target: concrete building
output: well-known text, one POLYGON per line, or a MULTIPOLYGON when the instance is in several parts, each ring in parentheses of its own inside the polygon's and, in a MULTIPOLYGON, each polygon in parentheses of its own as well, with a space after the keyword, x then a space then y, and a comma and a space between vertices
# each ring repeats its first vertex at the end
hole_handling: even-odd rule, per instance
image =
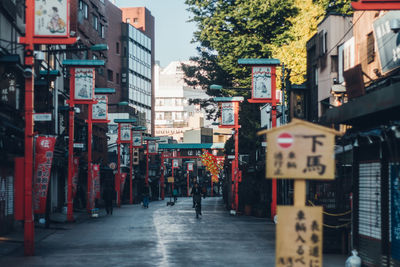
POLYGON ((343 77, 343 60, 344 56, 343 51, 345 42, 352 38, 352 31, 350 30, 352 26, 352 18, 348 16, 344 16, 339 14, 328 14, 318 25, 318 31, 307 43, 307 75, 309 94, 307 103, 305 108, 308 115, 308 120, 316 122, 324 113, 329 107, 335 103, 333 98, 331 92, 344 82, 343 77))
MULTIPOLYGON (((197 89, 186 86, 183 80, 183 72, 181 68, 182 62, 175 61, 170 63, 166 68, 160 68, 157 64, 155 73, 156 87, 155 93, 156 103, 155 107, 156 117, 155 123, 156 127, 156 136, 160 136, 167 135, 172 136, 179 142, 183 142, 183 136, 185 131, 192 130, 199 130, 205 126, 205 114, 199 105, 189 105, 189 99, 204 99, 209 97, 206 93, 199 89, 197 89)), ((206 123, 211 124, 210 122, 206 123)))
POLYGON ((24 21, 24 14, 23 1, 3 0, 0 3, 0 92, 1 96, 0 101, 0 198, 0 235, 4 234, 12 230, 14 222, 14 158, 23 156, 24 152, 24 122, 20 114, 23 114, 24 108, 23 96, 24 92, 23 63, 24 65, 23 47, 18 44, 18 37, 22 36, 25 32, 24 21))
MULTIPOLYGON (((322 119, 324 123, 348 128, 342 139, 342 147, 350 147, 352 151, 348 158, 351 168, 349 178, 352 189, 352 246, 358 250, 364 266, 400 266, 400 219, 399 215, 400 205, 399 183, 400 171, 399 149, 400 145, 400 96, 398 76, 400 72, 399 52, 400 47, 398 41, 400 37, 399 29, 392 23, 400 19, 400 11, 379 12, 375 11, 355 11, 353 19, 353 44, 348 46, 354 56, 345 67, 344 76, 346 84, 346 91, 349 101, 339 106, 328 109, 322 119)), ((339 179, 344 175, 339 173, 339 179)))

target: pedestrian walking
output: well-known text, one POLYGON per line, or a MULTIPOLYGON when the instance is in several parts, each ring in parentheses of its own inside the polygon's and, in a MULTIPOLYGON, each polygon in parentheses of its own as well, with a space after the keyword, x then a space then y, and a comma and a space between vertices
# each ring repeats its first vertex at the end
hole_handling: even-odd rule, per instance
POLYGON ((201 201, 202 191, 198 183, 195 183, 192 189, 193 203, 193 208, 196 208, 196 217, 198 213, 199 214, 202 215, 201 210, 201 201))
POLYGON ((113 210, 113 200, 115 197, 115 192, 114 188, 111 183, 107 182, 103 194, 103 198, 105 202, 105 206, 107 214, 111 214, 112 216, 113 210))
POLYGON ((144 187, 143 192, 142 198, 143 206, 144 208, 148 208, 149 206, 149 197, 150 193, 149 189, 149 185, 146 184, 144 187))

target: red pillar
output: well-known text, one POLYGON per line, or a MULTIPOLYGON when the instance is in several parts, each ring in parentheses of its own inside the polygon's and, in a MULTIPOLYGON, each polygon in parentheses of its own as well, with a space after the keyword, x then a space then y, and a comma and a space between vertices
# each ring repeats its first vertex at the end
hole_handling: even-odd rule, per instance
POLYGON ((187 195, 189 198, 189 171, 187 171, 187 195))
MULTIPOLYGON (((33 166, 33 134, 34 128, 33 117, 34 95, 34 85, 33 76, 25 78, 25 143, 24 154, 25 158, 24 163, 25 184, 24 193, 25 208, 24 223, 24 252, 25 256, 34 256, 34 226, 32 200, 32 188, 33 166)), ((33 42, 33 23, 34 19, 33 14, 34 0, 26 0, 26 30, 25 65, 31 69, 33 74, 33 68, 34 60, 33 53, 34 49, 33 42)))
POLYGON ((88 118, 87 122, 88 126, 88 143, 87 148, 88 150, 87 155, 88 163, 87 182, 87 211, 90 212, 90 199, 92 187, 92 109, 93 105, 92 104, 88 104, 88 118))
POLYGON ((164 152, 161 152, 161 176, 160 180, 161 192, 161 199, 164 200, 165 196, 165 182, 164 173, 165 169, 164 160, 164 152))
POLYGON ((146 157, 146 173, 145 182, 146 186, 148 185, 149 171, 149 157, 148 144, 148 140, 146 143, 146 152, 147 150, 146 157))
MULTIPOLYGON (((120 186, 121 188, 120 179, 121 175, 120 168, 121 163, 120 160, 121 160, 120 155, 120 148, 121 144, 120 141, 117 141, 117 175, 115 183, 115 189, 117 193, 117 205, 119 208, 121 204, 120 201, 121 201, 120 194, 120 186)), ((120 124, 118 127, 118 131, 120 131, 120 124)))
POLYGON ((133 180, 133 144, 131 139, 129 150, 130 149, 130 180, 130 196, 129 203, 132 204, 133 204, 133 187, 132 189, 133 184, 131 183, 133 183, 132 178, 133 180))
MULTIPOLYGON (((67 221, 69 222, 74 222, 73 211, 72 188, 72 184, 73 168, 74 164, 73 163, 73 154, 74 132, 74 106, 73 97, 71 94, 69 101, 69 131, 68 154, 68 169, 67 192, 67 221)), ((75 69, 71 67, 70 72, 70 77, 75 77, 74 76, 75 69)), ((74 79, 70 78, 70 88, 74 88, 74 79)))
POLYGON ((238 134, 239 128, 236 128, 235 131, 235 165, 234 169, 235 185, 235 207, 237 212, 238 210, 238 169, 239 163, 238 158, 239 146, 238 148, 239 136, 238 134))
MULTIPOLYGON (((276 214, 277 202, 277 183, 276 179, 272 179, 272 193, 271 212, 271 218, 273 219, 276 214)), ((276 112, 276 101, 273 101, 272 104, 271 114, 272 124, 272 128, 275 128, 277 123, 276 112)))
MULTIPOLYGON (((172 165, 172 177, 174 178, 174 182, 172 182, 171 187, 171 191, 172 189, 171 194, 173 194, 174 186, 175 179, 174 176, 174 168, 172 165)), ((172 163, 173 165, 173 162, 172 163)))

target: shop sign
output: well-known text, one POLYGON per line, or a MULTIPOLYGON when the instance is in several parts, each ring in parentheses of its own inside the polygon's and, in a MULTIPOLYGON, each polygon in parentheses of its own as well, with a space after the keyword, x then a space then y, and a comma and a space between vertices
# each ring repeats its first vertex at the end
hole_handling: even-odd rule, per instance
POLYGON ((188 168, 187 166, 188 171, 193 171, 193 163, 188 163, 188 168))
POLYGON ((179 167, 179 163, 178 159, 173 159, 173 163, 172 167, 174 168, 178 168, 179 167))
POLYGON ((383 74, 384 73, 395 69, 400 66, 400 43, 398 42, 399 34, 400 33, 392 31, 390 25, 391 21, 400 20, 400 11, 389 11, 383 16, 374 21, 373 25, 374 29, 375 37, 377 43, 379 56, 383 74))
POLYGON ((156 154, 158 153, 158 149, 157 142, 154 140, 148 140, 148 144, 147 142, 148 148, 148 153, 151 154, 156 154))
POLYGON ((322 207, 278 206, 277 210, 278 218, 276 237, 276 261, 275 266, 280 267, 295 266, 297 267, 322 266, 322 242, 323 236, 322 211, 322 207))

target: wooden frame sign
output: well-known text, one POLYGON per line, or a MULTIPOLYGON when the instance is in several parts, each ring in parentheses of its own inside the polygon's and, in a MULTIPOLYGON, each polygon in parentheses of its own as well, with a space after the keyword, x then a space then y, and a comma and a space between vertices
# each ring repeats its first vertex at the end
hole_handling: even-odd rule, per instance
POLYGON ((335 178, 335 165, 334 154, 335 135, 341 135, 335 130, 297 119, 293 119, 292 122, 284 126, 260 132, 258 134, 267 134, 266 178, 287 179, 311 179, 326 180, 335 178))

